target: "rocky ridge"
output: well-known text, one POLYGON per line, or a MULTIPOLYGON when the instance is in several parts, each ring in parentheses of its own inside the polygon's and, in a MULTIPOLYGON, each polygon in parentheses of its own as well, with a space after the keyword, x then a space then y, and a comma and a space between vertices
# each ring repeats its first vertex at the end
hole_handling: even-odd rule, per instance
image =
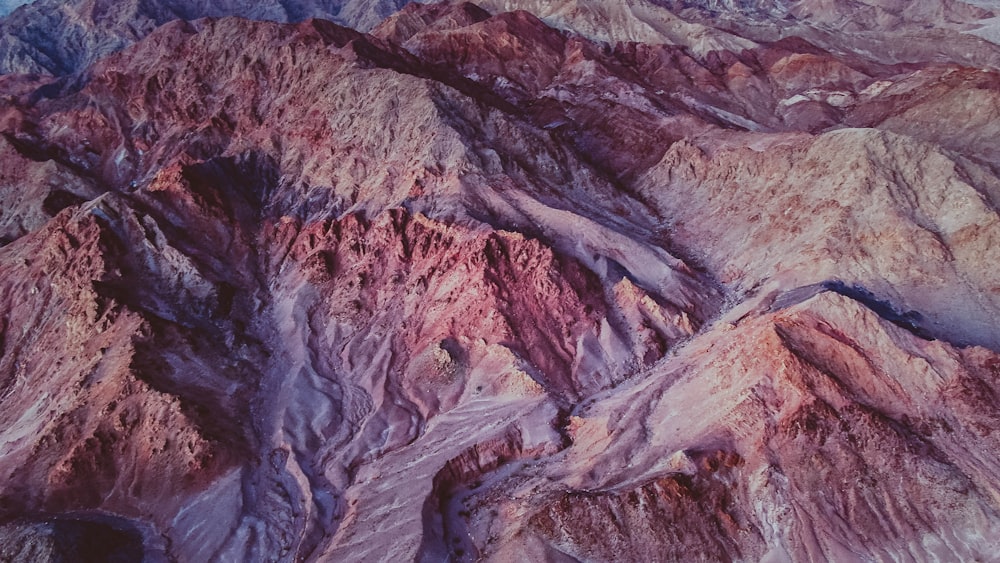
MULTIPOLYGON (((823 21, 804 5, 638 4, 538 3, 525 12, 487 4, 410 5, 364 34, 317 18, 290 24, 229 17, 199 19, 175 6, 175 20, 53 71, 105 57, 70 75, 7 74, 1 77, 0 253, 0 518, 5 557, 58 559, 86 533, 109 538, 95 558, 143 551, 149 560, 682 560, 696 552, 711 560, 990 558, 998 533, 995 425, 1000 341, 995 260, 1000 188, 994 156, 998 77, 990 43, 975 38, 975 58, 913 51, 876 57, 822 39, 823 21), (631 36, 639 8, 662 19, 656 35, 631 36), (763 33, 764 23, 790 26, 778 37, 763 33), (793 15, 775 24, 771 10, 793 15)), ((889 42, 929 21, 949 33, 987 14, 958 2, 879 24, 889 42)), ((867 13, 835 2, 842 13, 867 13)))
POLYGON ((80 71, 104 56, 114 53, 142 39, 159 26, 172 21, 229 16, 280 22, 297 22, 312 18, 323 18, 365 31, 405 4, 400 0, 321 0, 306 2, 291 2, 274 0, 263 2, 236 0, 206 3, 169 0, 133 0, 124 3, 105 0, 43 0, 31 2, 21 2, 0 21, 0 73, 36 73, 62 75, 80 71))

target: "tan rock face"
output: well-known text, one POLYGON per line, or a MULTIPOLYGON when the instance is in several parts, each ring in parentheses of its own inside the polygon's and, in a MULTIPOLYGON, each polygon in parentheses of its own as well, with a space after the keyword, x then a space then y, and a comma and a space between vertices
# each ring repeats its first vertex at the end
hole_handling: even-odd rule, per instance
POLYGON ((996 47, 970 32, 992 13, 961 2, 928 3, 916 11, 892 2, 533 2, 410 5, 376 26, 389 4, 366 2, 143 6, 38 2, 0 21, 0 62, 6 70, 60 73, 0 75, 0 559, 62 561, 71 555, 187 561, 626 560, 990 560, 1000 539, 998 404, 1000 196, 995 118, 1000 79, 996 47), (307 16, 317 14, 355 23, 370 35, 307 16), (275 21, 195 18, 228 13, 275 21))

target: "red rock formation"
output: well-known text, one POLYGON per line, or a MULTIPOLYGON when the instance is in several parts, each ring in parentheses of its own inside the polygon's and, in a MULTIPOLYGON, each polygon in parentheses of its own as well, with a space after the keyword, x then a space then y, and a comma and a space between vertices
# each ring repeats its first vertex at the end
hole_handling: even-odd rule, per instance
POLYGON ((0 70, 4 73, 27 73, 72 74, 82 70, 97 60, 141 40, 157 27, 171 21, 230 16, 281 22, 298 22, 313 17, 320 17, 364 30, 369 29, 404 4, 398 0, 318 0, 287 2, 272 0, 250 2, 241 0, 209 3, 150 0, 111 3, 103 0, 35 1, 13 0, 22 6, 10 13, 5 8, 0 23, 0 70))
MULTIPOLYGON (((1000 183, 994 130, 1000 56, 976 26, 991 13, 960 2, 936 2, 911 12, 893 3, 811 2, 513 2, 411 5, 366 34, 317 19, 288 24, 231 18, 159 22, 202 15, 199 9, 71 4, 58 14, 43 1, 0 23, 0 61, 12 68, 63 72, 108 55, 67 78, 11 73, 0 78, 0 558, 61 560, 68 553, 187 561, 342 560, 815 560, 990 559, 1000 534, 997 497, 998 287, 1000 183), (29 13, 43 12, 76 30, 52 44, 10 30, 29 13), (926 37, 949 42, 931 53, 926 37)), ((316 10, 343 18, 382 9, 369 2, 324 5, 285 2, 239 14, 295 21, 316 10)))
POLYGON ((723 559, 778 557, 836 559, 859 553, 872 557, 923 557, 930 553, 963 558, 989 557, 998 532, 997 510, 992 497, 992 464, 971 459, 959 442, 989 449, 985 419, 995 417, 995 353, 979 348, 957 349, 941 342, 924 340, 875 315, 858 302, 828 292, 786 309, 706 332, 621 394, 579 410, 571 447, 559 456, 558 470, 525 468, 462 500, 478 555, 499 558, 525 549, 533 558, 560 552, 579 559, 614 557, 681 559, 692 551, 723 559))

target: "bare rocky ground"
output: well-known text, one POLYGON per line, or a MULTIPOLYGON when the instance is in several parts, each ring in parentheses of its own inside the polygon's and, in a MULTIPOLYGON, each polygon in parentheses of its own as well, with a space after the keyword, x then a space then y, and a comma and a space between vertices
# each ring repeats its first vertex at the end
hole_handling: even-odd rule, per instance
POLYGON ((609 561, 988 561, 1000 542, 1000 401, 1000 216, 1000 47, 988 41, 994 14, 990 2, 792 2, 503 1, 405 6, 376 3, 213 4, 212 12, 187 4, 39 1, 0 21, 0 270, 0 561, 609 561), (369 33, 343 27, 312 15, 339 19, 369 33))

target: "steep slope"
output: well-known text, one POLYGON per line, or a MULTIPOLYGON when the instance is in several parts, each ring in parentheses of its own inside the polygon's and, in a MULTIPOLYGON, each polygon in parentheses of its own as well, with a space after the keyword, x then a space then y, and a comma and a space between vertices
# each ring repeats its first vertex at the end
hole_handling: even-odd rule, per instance
POLYGON ((105 0, 35 0, 14 10, 0 21, 0 73, 47 73, 59 75, 77 72, 102 57, 120 50, 144 37, 157 27, 171 21, 214 17, 233 16, 281 22, 297 22, 313 17, 329 19, 358 29, 367 30, 403 5, 402 0, 356 0, 278 1, 253 2, 241 0, 205 3, 170 0, 111 2, 105 0))
POLYGON ((824 291, 798 304, 702 334, 670 362, 650 371, 646 379, 577 411, 570 421, 574 445, 557 455, 559 463, 523 463, 515 470, 453 494, 470 526, 455 535, 472 534, 465 548, 480 557, 502 559, 514 553, 531 558, 566 556, 579 560, 648 559, 682 560, 694 552, 712 560, 970 560, 991 558, 1000 528, 995 499, 996 462, 968 455, 966 447, 978 452, 994 451, 991 428, 996 422, 997 354, 980 348, 957 349, 944 343, 926 341, 881 318, 855 300, 824 291))
POLYGON ((991 267, 1000 230, 996 212, 1000 183, 984 168, 914 139, 869 129, 844 129, 809 138, 774 135, 752 136, 744 141, 749 146, 721 147, 706 138, 704 146, 677 142, 639 184, 672 221, 672 239, 677 245, 697 248, 710 271, 722 272, 721 280, 742 290, 766 294, 836 278, 866 287, 902 309, 921 312, 921 325, 933 335, 952 341, 999 347, 996 318, 998 281, 991 267), (706 214, 717 218, 718 223, 699 220, 706 214), (810 190, 795 189, 803 184, 816 187, 810 190))
MULTIPOLYGON (((893 63, 939 61, 994 68, 1000 49, 992 39, 997 6, 989 3, 948 0, 921 3, 918 9, 906 2, 842 2, 794 1, 741 3, 708 1, 629 0, 621 2, 526 0, 481 0, 475 3, 493 13, 526 10, 552 25, 600 42, 634 42, 683 46, 699 57, 715 52, 734 52, 789 37, 801 37, 832 52, 852 53, 869 62, 893 63)), ((109 4, 98 0, 37 0, 30 3, 20 2, 0 7, 0 73, 72 73, 147 36, 155 27, 174 20, 192 20, 204 17, 236 16, 282 22, 296 22, 317 16, 366 32, 407 3, 400 0, 310 0, 251 2, 236 0, 207 4, 163 0, 109 4)))
MULTIPOLYGON (((149 560, 669 560, 990 559, 1000 531, 996 448, 999 284, 994 271, 1000 197, 994 130, 999 77, 988 44, 979 69, 960 56, 870 56, 854 37, 885 28, 887 44, 946 13, 948 34, 985 13, 955 5, 846 30, 833 44, 803 3, 663 5, 639 3, 534 2, 529 10, 495 14, 473 4, 410 5, 365 34, 318 19, 292 24, 231 18, 175 21, 110 44, 115 52, 71 76, 0 76, 0 531, 5 557, 58 559, 74 548, 127 558, 141 548, 149 560), (774 9, 794 16, 762 32, 774 9), (107 539, 101 548, 80 543, 83 533, 107 539)), ((248 16, 296 20, 286 9, 257 3, 248 16)), ((86 48, 65 71, 104 52, 86 48)), ((193 18, 202 9, 177 4, 176 15, 193 18)))
POLYGON ((592 40, 603 42, 637 42, 651 44, 664 43, 686 47, 699 56, 714 51, 734 51, 754 47, 754 42, 714 27, 690 22, 655 3, 642 0, 608 3, 585 0, 576 0, 569 2, 556 2, 548 0, 487 0, 476 3, 493 12, 503 12, 522 10, 532 13, 555 27, 574 31, 592 40))
MULTIPOLYGON (((6 388, 5 515, 110 512, 141 521, 171 539, 170 557, 259 560, 277 554, 306 557, 324 544, 353 511, 344 495, 361 486, 360 475, 394 451, 441 441, 430 421, 457 409, 504 418, 538 411, 542 427, 582 397, 619 383, 693 333, 719 305, 719 295, 706 279, 639 234, 649 215, 568 150, 552 142, 497 97, 493 107, 429 78, 436 68, 354 32, 318 21, 291 26, 226 19, 167 25, 139 45, 92 68, 84 84, 54 83, 8 104, 10 152, 26 166, 65 172, 86 185, 53 219, 24 223, 2 250, 6 291, 4 349, 6 388), (529 238, 489 225, 531 224, 529 238), (586 219, 604 206, 617 206, 620 217, 586 219), (36 399, 32 392, 69 386, 76 390, 36 399), (375 90, 383 94, 381 107, 358 94, 375 90), (260 42, 276 47, 269 56, 253 52, 260 42), (23 364, 30 357, 47 357, 46 364, 23 364), (50 357, 46 349, 66 350, 67 357, 50 357), (482 413, 472 403, 495 405, 482 413)), ((426 455, 430 479, 461 445, 457 442, 426 455)), ((34 210, 35 199, 24 198, 12 217, 34 210)), ((478 88, 456 76, 450 77, 468 92, 478 88)), ((467 439, 486 439, 492 425, 467 439)))
POLYGON ((587 0, 562 1, 546 0, 479 0, 478 4, 491 11, 527 10, 554 26, 575 31, 592 39, 608 42, 664 43, 683 46, 702 57, 713 51, 738 52, 759 43, 768 43, 791 37, 803 38, 832 52, 851 53, 870 62, 892 63, 939 61, 995 68, 999 50, 990 32, 998 6, 987 2, 968 2, 961 0, 937 0, 922 2, 918 6, 904 1, 799 0, 752 2, 672 0, 628 0, 610 3, 587 0))

